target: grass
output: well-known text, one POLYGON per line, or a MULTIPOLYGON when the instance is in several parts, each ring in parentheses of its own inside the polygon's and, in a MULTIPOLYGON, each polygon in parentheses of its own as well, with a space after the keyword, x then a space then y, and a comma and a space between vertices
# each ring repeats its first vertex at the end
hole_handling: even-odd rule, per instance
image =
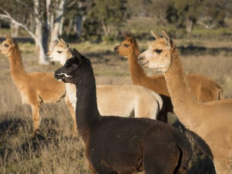
MULTIPOLYGON (((29 106, 21 104, 21 97, 12 80, 10 74, 8 59, 0 55, 0 62, 1 66, 0 71, 0 81, 1 79, 0 91, 0 173, 5 174, 23 174, 27 173, 34 174, 61 174, 66 173, 71 174, 75 173, 82 174, 86 174, 90 173, 85 159, 83 145, 79 137, 75 138, 71 137, 72 125, 72 121, 71 116, 63 100, 56 104, 44 104, 41 111, 42 120, 41 125, 41 132, 43 136, 36 139, 32 137, 32 125, 31 110, 29 106)), ((105 44, 107 43, 93 44, 87 42, 79 44, 72 44, 70 45, 77 48, 91 59, 96 78, 97 84, 132 84, 129 72, 128 63, 126 59, 118 56, 113 52, 113 47, 119 43, 105 44)), ((206 75, 217 81, 223 88, 225 97, 232 97, 232 78, 230 75, 232 71, 231 67, 232 63, 232 59, 228 55, 220 54, 216 55, 212 54, 204 54, 200 56, 196 53, 191 55, 187 54, 183 54, 182 58, 185 69, 187 73, 198 73, 206 75)), ((214 174, 212 162, 200 152, 191 136, 187 132, 186 135, 190 140, 195 153, 190 165, 188 174, 214 174)), ((55 65, 43 66, 37 64, 36 56, 33 52, 31 45, 20 44, 19 46, 23 53, 22 55, 24 66, 27 72, 44 71, 48 72, 56 70, 60 65, 56 63, 55 65)), ((208 48, 212 47, 227 46, 231 44, 226 41, 215 43, 208 41, 200 41, 201 45, 209 44, 208 48)), ((177 127, 181 127, 174 114, 169 114, 169 122, 177 127)), ((188 47, 190 40, 176 40, 178 46, 184 45, 188 47)), ((161 74, 153 70, 145 69, 146 73, 150 75, 161 74)), ((148 42, 142 41, 138 43, 142 49, 146 49, 148 42)), ((198 41, 193 40, 192 45, 199 45, 198 41)))

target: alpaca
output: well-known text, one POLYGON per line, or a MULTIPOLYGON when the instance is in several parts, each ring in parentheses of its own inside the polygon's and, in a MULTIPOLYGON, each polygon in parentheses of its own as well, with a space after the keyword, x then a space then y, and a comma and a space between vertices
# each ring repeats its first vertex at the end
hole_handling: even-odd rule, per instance
MULTIPOLYGON (((164 118, 160 118, 166 121, 167 119, 167 112, 173 112, 173 106, 166 85, 165 79, 163 75, 159 75, 150 77, 146 75, 143 69, 138 63, 137 58, 140 54, 138 45, 134 37, 130 34, 129 36, 125 35, 124 34, 125 39, 121 44, 115 47, 115 51, 120 55, 125 56, 128 60, 130 68, 130 72, 133 83, 133 84, 142 86, 154 91, 161 95, 161 96, 163 100, 163 106, 164 118)), ((222 92, 222 88, 213 80, 205 76, 197 74, 190 74, 187 76, 190 84, 190 86, 197 99, 204 102, 208 101, 217 100, 223 98, 222 92)))
POLYGON ((171 97, 175 112, 180 121, 190 130, 195 133, 203 139, 210 149, 212 153, 211 159, 213 160, 215 167, 216 172, 219 174, 232 174, 232 133, 232 129, 231 125, 232 119, 231 115, 232 111, 232 100, 225 99, 216 101, 206 102, 204 103, 196 99, 193 94, 188 83, 180 57, 178 50, 164 30, 163 32, 163 38, 161 38, 155 34, 154 35, 157 40, 150 44, 149 48, 144 53, 140 54, 138 58, 141 65, 146 68, 154 68, 159 70, 163 72, 167 85, 168 90, 171 97))
MULTIPOLYGON (((6 35, 6 39, 0 46, 0 52, 8 58, 10 62, 10 69, 12 78, 15 84, 21 95, 23 104, 25 103, 30 105, 32 109, 33 120, 33 124, 34 134, 39 128, 41 118, 39 113, 40 109, 42 103, 53 103, 58 101, 65 96, 65 85, 62 83, 55 80, 52 73, 42 73, 38 72, 32 73, 27 73, 24 68, 23 65, 20 51, 16 42, 10 37, 6 35)), ((70 102, 66 97, 66 102, 70 109, 71 113, 75 114, 72 107, 70 106, 70 102)))
POLYGON ((74 50, 75 57, 68 59, 64 66, 57 70, 54 74, 57 79, 65 82, 75 84, 77 89, 76 118, 79 132, 83 140, 85 147, 85 153, 90 169, 92 173, 105 174, 130 174, 144 170, 145 174, 174 174, 185 174, 192 154, 191 146, 186 137, 175 128, 165 123, 155 120, 144 118, 127 118, 112 116, 101 116, 98 110, 96 96, 96 86, 93 71, 90 60, 80 54, 78 51, 74 50))
MULTIPOLYGON (((101 115, 113 115, 117 116, 118 115, 128 117, 134 112, 134 117, 146 117, 156 119, 163 105, 161 97, 156 93, 145 88, 139 86, 133 85, 97 85, 97 92, 98 108, 101 115)), ((59 61, 61 65, 65 64, 66 60, 72 57, 68 44, 62 39, 58 39, 58 43, 51 52, 47 54, 51 61, 59 61)), ((76 87, 74 84, 66 83, 66 88, 67 94, 74 108, 75 108, 76 104, 76 87)))

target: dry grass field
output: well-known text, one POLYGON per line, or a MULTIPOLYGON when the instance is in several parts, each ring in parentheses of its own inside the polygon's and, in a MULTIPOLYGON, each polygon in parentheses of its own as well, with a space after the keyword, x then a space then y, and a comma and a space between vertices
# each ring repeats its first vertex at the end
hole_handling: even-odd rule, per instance
MULTIPOLYGON (((41 125, 41 131, 43 136, 36 138, 32 138, 32 125, 31 110, 29 106, 21 104, 21 98, 11 78, 8 59, 1 55, 0 58, 0 173, 5 174, 84 174, 90 173, 84 156, 84 149, 82 145, 81 139, 71 137, 72 119, 63 99, 58 104, 44 104, 41 111, 42 120, 41 125)), ((185 53, 183 48, 182 60, 187 73, 198 73, 206 75, 217 81, 224 88, 224 96, 232 98, 232 54, 231 50, 232 46, 232 42, 224 42, 218 43, 194 41, 194 45, 210 48, 206 50, 195 50, 191 48, 191 54, 185 53), (215 47, 221 51, 209 51, 215 47)), ((132 84, 130 77, 128 63, 125 58, 120 57, 112 51, 114 47, 118 43, 112 44, 105 44, 95 45, 88 43, 73 46, 91 59, 96 77, 97 84, 132 84)), ((187 134, 191 140, 195 153, 190 165, 188 174, 215 174, 212 163, 207 159, 197 148, 191 137, 187 134)), ((24 66, 27 72, 44 71, 55 71, 60 65, 58 64, 46 66, 41 66, 37 64, 36 55, 32 52, 26 50, 33 50, 30 45, 20 44, 20 49, 24 51, 22 55, 24 66)), ((190 45, 188 41, 177 40, 178 46, 183 46, 190 45)), ((169 122, 175 125, 176 121, 174 114, 170 114, 169 122)), ((145 70, 150 75, 154 75, 160 73, 153 70, 145 70)), ((147 47, 145 42, 140 45, 143 50, 147 47)))

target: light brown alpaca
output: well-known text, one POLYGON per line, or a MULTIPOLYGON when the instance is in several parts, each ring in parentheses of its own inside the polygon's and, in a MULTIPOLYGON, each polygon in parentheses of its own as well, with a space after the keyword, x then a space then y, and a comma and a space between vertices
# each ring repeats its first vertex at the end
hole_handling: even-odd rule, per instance
POLYGON ((140 64, 144 67, 157 69, 163 72, 167 83, 167 87, 171 97, 175 112, 181 122, 190 130, 194 132, 202 138, 206 143, 209 147, 211 151, 213 156, 211 157, 214 162, 215 168, 218 174, 232 174, 232 125, 231 127, 232 119, 231 115, 232 113, 232 100, 225 99, 217 101, 207 102, 204 103, 197 100, 194 96, 189 86, 179 54, 177 49, 173 42, 170 40, 168 35, 163 31, 163 38, 160 38, 158 35, 154 34, 157 40, 150 44, 149 48, 138 57, 140 64))
MULTIPOLYGON (((0 46, 0 50, 2 54, 9 58, 10 64, 10 69, 12 78, 15 84, 21 95, 23 104, 25 103, 30 105, 32 109, 33 117, 33 128, 35 133, 39 128, 41 118, 39 113, 40 109, 42 103, 53 103, 58 101, 65 96, 65 86, 62 82, 58 82, 54 77, 53 73, 43 73, 39 72, 31 73, 27 73, 24 68, 23 65, 20 51, 16 42, 10 37, 6 35, 6 39, 0 46)), ((74 109, 70 106, 70 103, 66 97, 67 106, 69 104, 71 112, 75 117, 74 109)))
MULTIPOLYGON (((159 113, 163 105, 161 97, 156 93, 145 88, 139 86, 133 85, 97 85, 97 96, 98 106, 99 112, 103 115, 111 115, 116 116, 118 115, 126 117, 130 117, 133 111, 135 117, 145 117, 155 119, 159 113)), ((52 61, 59 61, 61 65, 65 64, 66 60, 72 57, 68 44, 62 39, 58 39, 58 43, 51 52, 48 53, 48 55, 52 61)), ((66 83, 66 87, 67 95, 73 106, 75 109, 77 100, 76 95, 76 87, 74 84, 66 83)))
MULTIPOLYGON (((163 102, 164 118, 160 119, 166 121, 166 117, 167 112, 173 112, 173 107, 171 102, 170 95, 167 89, 165 79, 163 75, 152 76, 152 77, 146 75, 146 74, 143 69, 138 63, 137 59, 140 53, 138 45, 134 37, 130 34, 129 36, 125 35, 124 34, 125 39, 121 44, 116 47, 115 46, 115 51, 120 55, 124 56, 128 59, 130 70, 131 77, 133 82, 133 84, 142 86, 154 91, 161 95, 163 102)), ((216 100, 223 98, 222 92, 222 88, 213 80, 203 75, 197 74, 188 74, 187 77, 190 84, 190 88, 191 88, 194 94, 199 100, 204 102, 216 100)))

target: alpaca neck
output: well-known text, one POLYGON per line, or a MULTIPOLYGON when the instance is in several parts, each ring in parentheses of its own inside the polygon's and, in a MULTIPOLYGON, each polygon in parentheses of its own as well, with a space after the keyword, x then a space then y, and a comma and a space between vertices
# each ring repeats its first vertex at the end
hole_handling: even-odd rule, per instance
POLYGON ((130 71, 132 80, 134 84, 139 85, 141 84, 141 80, 145 78, 146 77, 148 76, 145 74, 144 70, 138 63, 138 57, 140 53, 139 52, 138 48, 135 48, 134 52, 132 52, 130 56, 128 56, 130 71))
POLYGON ((14 81, 18 87, 20 87, 19 84, 21 81, 22 83, 23 79, 24 81, 27 74, 23 66, 22 61, 21 55, 19 50, 16 45, 16 47, 11 53, 8 57, 10 62, 10 67, 11 75, 14 81))
POLYGON ((76 85, 77 93, 77 97, 78 99, 76 105, 76 119, 79 132, 85 142, 88 137, 91 127, 92 129, 97 122, 100 117, 100 115, 97 107, 96 92, 96 85, 94 76, 93 71, 91 65, 90 66, 82 67, 82 71, 79 73, 82 77, 77 81, 76 85))
POLYGON ((186 75, 183 68, 179 54, 175 46, 172 50, 172 56, 171 58, 172 62, 167 72, 164 73, 164 74, 166 81, 168 90, 174 107, 174 111, 182 123, 189 129, 193 131, 197 132, 197 129, 200 125, 202 117, 198 115, 191 115, 192 111, 196 111, 199 107, 199 103, 198 102, 193 95, 186 78, 186 75))

